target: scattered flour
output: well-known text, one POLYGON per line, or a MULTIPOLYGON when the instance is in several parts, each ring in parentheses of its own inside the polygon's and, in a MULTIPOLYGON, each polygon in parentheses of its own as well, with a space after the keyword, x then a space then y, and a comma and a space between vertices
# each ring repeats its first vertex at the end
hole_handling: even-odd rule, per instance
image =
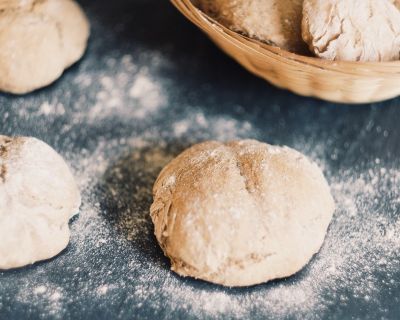
POLYGON ((40 285, 34 288, 33 289, 33 296, 29 289, 25 287, 18 292, 17 299, 21 304, 28 305, 34 310, 37 310, 43 314, 56 319, 62 319, 64 312, 62 302, 63 296, 63 292, 62 288, 56 287, 52 285, 47 284, 45 285, 40 285))
POLYGON ((35 293, 33 294, 42 294, 46 292, 47 288, 45 286, 41 285, 42 286, 39 286, 35 288, 34 288, 33 292, 35 293))
MULTIPOLYGON (((381 291, 388 292, 397 285, 400 266, 400 169, 387 167, 381 159, 366 161, 357 167, 335 167, 331 165, 342 158, 336 149, 330 150, 328 139, 323 146, 311 139, 297 140, 289 144, 313 158, 324 168, 337 204, 337 209, 322 250, 303 271, 293 277, 271 283, 244 289, 230 289, 178 277, 169 270, 169 264, 156 244, 149 215, 153 182, 164 165, 190 144, 209 139, 228 140, 240 138, 258 138, 271 142, 247 117, 240 121, 228 115, 208 112, 189 105, 186 111, 168 110, 167 105, 180 102, 170 89, 171 81, 160 70, 171 67, 167 58, 156 52, 146 51, 140 55, 145 68, 137 66, 132 55, 113 53, 100 58, 101 70, 83 65, 72 81, 79 89, 58 92, 60 98, 43 95, 41 103, 30 104, 29 98, 22 100, 3 115, 2 121, 12 123, 12 129, 18 131, 19 125, 28 119, 40 128, 42 135, 63 154, 72 167, 83 195, 83 204, 79 215, 71 224, 71 243, 65 252, 55 259, 21 270, 16 274, 0 273, 0 311, 9 308, 27 308, 33 314, 40 314, 40 318, 64 319, 91 314, 91 309, 103 310, 105 316, 127 320, 142 310, 152 318, 177 319, 185 315, 189 318, 236 319, 257 317, 274 319, 289 318, 322 319, 333 308, 340 319, 340 312, 356 302, 360 309, 373 312, 368 306, 382 304, 381 291), (56 136, 47 135, 46 126, 52 126, 50 133, 59 132, 56 136), (120 313, 108 315, 109 305, 120 313)), ((375 130, 385 138, 390 135, 388 131, 368 123, 365 130, 375 130)), ((390 313, 390 305, 380 310, 381 318, 390 313)))
MULTIPOLYGON (((273 318, 323 318, 325 313, 339 302, 343 306, 353 299, 366 303, 375 302, 381 291, 393 285, 392 281, 399 269, 400 235, 400 220, 394 216, 400 209, 400 170, 385 168, 381 162, 375 160, 366 168, 343 169, 333 174, 323 162, 337 205, 337 209, 322 250, 305 269, 296 276, 277 282, 245 289, 228 289, 177 277, 168 270, 168 265, 154 241, 148 210, 151 200, 151 187, 160 169, 187 145, 177 146, 159 138, 165 130, 174 143, 184 140, 188 143, 210 138, 225 140, 249 136, 258 132, 248 122, 242 123, 225 116, 207 116, 201 111, 183 115, 166 128, 154 131, 149 129, 138 136, 115 139, 99 138, 93 150, 82 150, 79 154, 66 153, 76 171, 80 187, 83 191, 83 204, 79 218, 72 225, 72 248, 69 259, 76 259, 81 265, 72 273, 83 283, 79 286, 76 297, 62 294, 62 289, 30 283, 23 286, 18 299, 25 303, 43 306, 42 313, 61 316, 68 311, 67 306, 80 296, 90 297, 94 301, 105 298, 113 303, 119 301, 118 290, 122 290, 125 295, 121 308, 132 311, 144 308, 171 320, 183 312, 196 318, 249 318, 253 312, 273 318), (106 256, 97 256, 102 247, 112 248, 106 256), (106 268, 99 267, 97 276, 94 268, 104 263, 106 268), (27 290, 31 285, 34 296, 30 296, 27 290), (85 277, 82 269, 90 272, 85 277), (92 265, 85 261, 95 259, 92 265), (391 200, 383 202, 389 194, 391 200)), ((324 146, 316 146, 312 158, 324 152, 324 146)), ((129 318, 122 310, 119 318, 129 318)), ((64 258, 65 267, 70 263, 64 258)))
POLYGON ((56 105, 50 104, 48 103, 50 102, 43 102, 39 108, 36 113, 39 115, 43 115, 47 116, 50 115, 54 115, 61 116, 65 114, 65 110, 64 106, 60 103, 54 104, 56 105))
POLYGON ((107 293, 109 289, 109 287, 107 285, 103 285, 97 288, 97 292, 99 295, 103 295, 107 294, 107 293))
POLYGON ((160 85, 156 82, 148 75, 148 71, 145 69, 139 71, 136 75, 134 82, 131 84, 128 80, 127 74, 123 73, 117 75, 114 79, 107 76, 100 78, 101 91, 97 93, 95 105, 91 109, 90 115, 87 120, 92 121, 98 121, 113 115, 122 117, 127 116, 130 118, 134 117, 139 119, 155 112, 160 108, 166 105, 167 101, 160 85))

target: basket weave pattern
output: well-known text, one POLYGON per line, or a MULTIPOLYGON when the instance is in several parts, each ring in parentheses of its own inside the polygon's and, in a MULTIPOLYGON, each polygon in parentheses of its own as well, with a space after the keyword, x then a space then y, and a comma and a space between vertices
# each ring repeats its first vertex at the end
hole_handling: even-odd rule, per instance
POLYGON ((179 11, 208 35, 221 49, 251 72, 278 87, 287 89, 300 95, 317 97, 324 100, 345 103, 366 103, 386 100, 400 95, 400 61, 366 63, 356 62, 330 61, 312 57, 307 57, 286 51, 243 36, 226 28, 196 8, 190 0, 170 0, 179 11))

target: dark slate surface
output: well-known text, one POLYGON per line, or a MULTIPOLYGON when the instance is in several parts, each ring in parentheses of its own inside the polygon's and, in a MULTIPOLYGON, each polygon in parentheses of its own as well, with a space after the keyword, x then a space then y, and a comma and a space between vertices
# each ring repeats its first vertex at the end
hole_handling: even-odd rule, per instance
MULTIPOLYGON (((234 119, 237 124, 249 122, 254 130, 242 131, 234 136, 256 138, 273 143, 294 146, 323 163, 331 183, 346 169, 356 175, 373 168, 378 158, 380 167, 395 170, 399 166, 400 146, 399 133, 400 99, 370 105, 352 106, 335 104, 298 96, 273 87, 248 73, 218 50, 206 37, 180 15, 167 1, 154 0, 80 1, 92 22, 91 41, 84 59, 65 73, 55 84, 31 94, 20 97, 0 94, 0 133, 11 135, 30 135, 43 139, 64 155, 78 174, 80 162, 73 156, 94 152, 99 142, 137 136, 152 127, 166 145, 158 146, 153 134, 153 148, 161 147, 168 156, 175 155, 194 141, 210 138, 225 138, 212 128, 192 136, 188 133, 178 137, 170 132, 175 119, 183 119, 192 112, 202 112, 208 119, 225 118, 234 119), (89 91, 74 81, 82 72, 112 76, 123 67, 105 67, 103 58, 131 54, 136 65, 152 69, 154 61, 146 56, 146 52, 159 53, 171 63, 158 68, 157 72, 169 94, 167 106, 143 120, 129 121, 116 117, 108 117, 98 122, 86 123, 85 117, 74 123, 69 123, 78 109, 89 110, 95 100, 96 84, 89 85, 89 91), (34 113, 44 101, 58 101, 64 105, 65 113, 55 117, 34 113)), ((400 318, 398 255, 393 257, 389 271, 372 261, 372 272, 363 272, 368 260, 362 257, 357 270, 348 270, 323 291, 318 291, 317 303, 297 310, 291 301, 282 300, 282 313, 273 306, 270 310, 261 303, 274 289, 284 287, 289 290, 310 276, 308 267, 292 278, 250 288, 228 289, 189 279, 182 279, 170 273, 167 262, 156 244, 147 212, 151 201, 151 182, 156 176, 160 167, 147 168, 145 149, 135 160, 125 155, 130 146, 113 145, 105 153, 120 159, 107 169, 102 181, 89 190, 83 190, 84 200, 93 199, 89 192, 96 193, 101 214, 87 225, 93 230, 85 230, 79 220, 85 221, 85 203, 79 217, 73 220, 71 245, 57 258, 25 268, 0 273, 0 319, 113 319, 155 319, 230 318, 237 317, 256 318, 395 319, 400 318), (128 209, 134 214, 140 211, 144 218, 133 239, 122 241, 118 227, 119 213, 128 209), (203 308, 197 304, 208 295, 214 300, 218 293, 238 303, 216 313, 217 306, 203 308), (353 293, 369 284, 361 279, 370 277, 379 284, 369 299, 362 299, 353 293), (105 247, 98 248, 97 236, 87 236, 88 232, 102 233, 110 239, 105 247), (181 290, 191 296, 181 304, 172 296, 181 290), (149 191, 131 200, 131 190, 140 187, 149 191), (112 201, 106 187, 113 186, 121 200, 112 201), (98 297, 102 282, 111 284, 105 297, 98 297), (360 281, 351 282, 352 272, 361 272, 360 281), (125 178, 114 175, 114 168, 119 168, 125 178)), ((398 221, 398 179, 381 193, 377 201, 385 209, 378 212, 394 223, 398 221)), ((329 250, 325 250, 311 265, 330 255, 329 250)), ((333 222, 332 233, 340 228, 340 218, 333 222)), ((328 235, 328 244, 341 240, 328 235)))

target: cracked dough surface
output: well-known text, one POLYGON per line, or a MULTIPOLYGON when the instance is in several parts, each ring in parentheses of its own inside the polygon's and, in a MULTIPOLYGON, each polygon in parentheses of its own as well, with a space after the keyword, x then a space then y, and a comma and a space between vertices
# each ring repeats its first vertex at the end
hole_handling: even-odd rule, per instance
POLYGON ((305 266, 321 246, 334 211, 334 202, 328 185, 320 169, 302 154, 290 148, 273 146, 253 140, 244 140, 227 143, 205 142, 194 146, 183 152, 162 170, 153 188, 154 201, 151 207, 151 215, 155 228, 155 235, 166 256, 170 258, 173 270, 183 276, 190 276, 226 286, 248 286, 292 275, 305 266))
POLYGON ((196 3, 202 10, 220 22, 227 27, 233 30, 254 38, 293 52, 303 52, 307 49, 301 38, 302 0, 197 0, 196 3))
POLYGON ((71 0, 2 0, 0 4, 0 90, 17 94, 27 93, 50 84, 60 77, 65 69, 80 59, 84 53, 89 35, 89 24, 85 15, 77 3, 71 0))
POLYGON ((71 217, 78 213, 81 200, 79 191, 70 170, 60 155, 49 146, 43 142, 34 138, 23 137, 13 138, 0 135, 0 269, 7 269, 20 267, 53 257, 63 250, 68 245, 70 233, 68 223, 71 217))
MULTIPOLYGON (((391 61, 400 60, 400 11, 395 7, 393 0, 355 0, 351 1, 341 0, 305 0, 303 10, 302 37, 309 45, 311 51, 321 58, 332 60, 355 61, 391 61)), ((394 3, 399 6, 398 0, 394 3)))

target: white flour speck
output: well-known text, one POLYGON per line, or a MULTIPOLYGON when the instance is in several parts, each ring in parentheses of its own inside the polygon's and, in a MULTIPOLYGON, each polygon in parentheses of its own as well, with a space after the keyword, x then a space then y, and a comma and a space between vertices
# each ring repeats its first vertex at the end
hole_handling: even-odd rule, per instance
POLYGON ((46 286, 42 286, 44 285, 40 286, 39 286, 35 288, 33 292, 36 294, 41 294, 45 293, 47 289, 46 286))
POLYGON ((103 285, 97 288, 97 290, 98 294, 101 295, 105 295, 107 293, 108 289, 109 289, 107 285, 103 285))

